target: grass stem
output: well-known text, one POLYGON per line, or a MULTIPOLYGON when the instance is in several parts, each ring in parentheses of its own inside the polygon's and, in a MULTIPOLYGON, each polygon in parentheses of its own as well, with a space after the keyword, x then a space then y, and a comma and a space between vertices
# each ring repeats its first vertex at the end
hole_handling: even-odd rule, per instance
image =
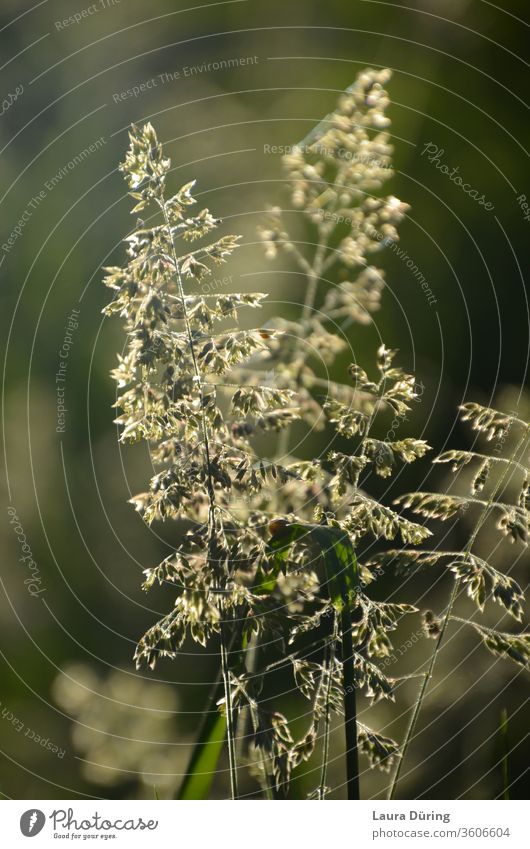
MULTIPOLYGON (((455 579, 448 604, 441 622, 440 632, 430 659, 428 668, 419 690, 418 697, 415 703, 410 721, 401 750, 388 795, 388 799, 394 799, 402 768, 403 763, 414 734, 416 726, 428 687, 428 683, 431 679, 448 624, 460 589, 461 583, 460 579, 455 579)), ((464 550, 466 560, 471 553, 478 535, 499 492, 503 486, 517 456, 528 437, 530 428, 525 422, 525 429, 523 434, 516 444, 505 470, 496 483, 479 516, 464 550)))
POLYGON ((326 688, 324 714, 324 724, 323 747, 322 762, 320 782, 318 793, 318 798, 324 801, 326 794, 326 785, 329 754, 331 723, 331 695, 335 662, 335 650, 337 635, 336 615, 334 613, 332 627, 332 636, 326 648, 326 660, 325 664, 326 676, 326 688))
POLYGON ((227 724, 227 735, 229 762, 231 795, 233 800, 238 799, 238 786, 237 767, 235 745, 235 735, 233 707, 232 703, 229 662, 227 646, 228 642, 227 637, 227 624, 225 620, 222 620, 220 630, 220 644, 221 666, 224 689, 227 724))
MULTIPOLYGON (((193 334, 187 309, 183 281, 179 262, 174 245, 172 231, 165 203, 161 201, 160 206, 164 219, 165 225, 171 244, 171 250, 177 284, 178 293, 181 300, 184 320, 193 367, 195 377, 198 383, 200 393, 201 417, 205 463, 207 475, 207 488, 209 500, 208 523, 208 557, 215 548, 215 515, 216 505, 215 490, 212 472, 208 425, 204 410, 205 402, 203 378, 198 363, 193 334)), ((225 703, 227 715, 227 732, 231 789, 232 799, 236 799, 238 785, 235 746, 234 719, 232 705, 228 650, 229 638, 227 634, 227 625, 223 603, 220 600, 219 605, 221 619, 220 632, 220 649, 221 671, 224 685, 225 703)))
POLYGON ((505 801, 510 799, 509 786, 509 768, 508 757, 509 753, 508 730, 508 717, 506 708, 503 708, 501 712, 499 729, 502 751, 502 797, 505 801))
POLYGON ((353 652, 352 627, 351 612, 345 604, 341 613, 343 682, 344 692, 344 723, 346 750, 347 796, 348 800, 360 800, 359 766, 357 736, 357 719, 355 678, 353 652))

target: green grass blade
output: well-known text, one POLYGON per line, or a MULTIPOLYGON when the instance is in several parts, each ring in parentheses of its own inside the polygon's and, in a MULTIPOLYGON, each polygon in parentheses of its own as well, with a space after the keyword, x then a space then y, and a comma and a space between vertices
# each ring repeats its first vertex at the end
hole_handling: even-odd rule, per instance
MULTIPOLYGON (((206 713, 197 742, 196 741, 186 774, 177 797, 180 800, 203 800, 208 798, 212 783, 217 770, 219 760, 226 738, 226 717, 215 710, 215 702, 211 709, 206 713)), ((222 697, 222 685, 219 690, 219 697, 222 697)))
MULTIPOLYGON (((196 742, 181 786, 176 798, 180 800, 200 800, 207 799, 226 739, 227 731, 227 721, 226 716, 217 710, 217 703, 225 695, 223 678, 220 669, 211 689, 196 742)), ((228 649, 231 653, 236 645, 239 662, 242 662, 246 641, 242 636, 242 622, 239 627, 232 635, 228 649)))

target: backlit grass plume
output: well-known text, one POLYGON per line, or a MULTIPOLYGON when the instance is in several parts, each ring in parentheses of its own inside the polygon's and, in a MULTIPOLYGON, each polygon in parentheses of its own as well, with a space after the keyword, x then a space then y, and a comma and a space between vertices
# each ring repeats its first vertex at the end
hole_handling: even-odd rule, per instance
MULTIPOLYGON (((231 372, 270 344, 273 331, 258 329, 242 330, 238 319, 243 309, 260 307, 264 294, 197 294, 197 284, 213 267, 227 261, 239 242, 232 234, 211 240, 211 234, 222 223, 206 209, 194 212, 193 183, 188 183, 173 194, 165 188, 171 168, 151 124, 131 129, 129 150, 121 168, 135 203, 133 211, 145 216, 126 239, 128 260, 124 267, 107 269, 106 283, 115 293, 104 313, 124 317, 128 346, 112 376, 117 380, 120 439, 125 442, 147 441, 156 470, 146 491, 131 500, 145 521, 178 519, 185 529, 175 550, 157 566, 146 570, 145 590, 157 582, 171 587, 174 602, 169 613, 147 631, 137 645, 135 662, 153 667, 160 658, 174 658, 188 635, 204 647, 212 638, 219 642, 233 797, 237 795, 234 698, 242 682, 232 681, 232 669, 251 634, 274 622, 276 580, 254 584, 259 562, 266 556, 266 525, 249 507, 269 481, 286 481, 299 474, 276 463, 259 461, 248 440, 255 430, 277 429, 297 414, 290 391, 249 383, 235 383, 231 372)), ((255 707, 258 744, 283 756, 281 716, 262 713, 255 707)), ((298 589, 310 591, 314 578, 297 578, 298 589)), ((288 579, 277 591, 289 594, 288 579)))
MULTIPOLYGON (((293 754, 294 763, 313 754, 319 736, 323 736, 321 778, 314 797, 325 799, 331 713, 344 714, 348 798, 360 798, 358 750, 367 755, 371 764, 389 769, 398 750, 397 742, 357 722, 356 691, 361 690, 371 699, 394 698, 394 684, 377 663, 392 651, 389 636, 404 615, 415 612, 412 605, 372 601, 366 588, 375 576, 358 562, 358 552, 366 540, 399 538, 410 545, 423 542, 430 532, 420 524, 411 522, 369 494, 366 486, 372 474, 387 478, 403 463, 409 463, 423 456, 428 448, 426 441, 409 437, 389 438, 384 435, 401 426, 418 395, 414 378, 394 363, 396 352, 381 344, 371 373, 356 362, 351 364, 343 382, 338 383, 320 375, 347 346, 346 328, 352 324, 368 324, 380 305, 384 273, 371 264, 371 257, 395 239, 407 206, 392 195, 381 195, 381 189, 392 176, 386 85, 390 72, 366 70, 340 99, 336 109, 283 160, 290 200, 288 211, 274 207, 260 232, 269 259, 284 256, 292 261, 305 285, 299 318, 287 322, 281 318, 271 326, 284 332, 274 339, 265 356, 267 368, 274 371, 277 386, 296 392, 303 422, 309 427, 326 425, 330 431, 330 451, 300 467, 306 485, 295 482, 275 491, 272 505, 283 518, 273 525, 273 540, 285 563, 296 564, 300 572, 318 564, 321 589, 314 603, 292 618, 291 643, 302 647, 292 655, 294 681, 314 707, 307 734, 293 754), (309 657, 306 649, 308 632, 317 640, 309 657)), ((279 436, 278 457, 289 456, 290 427, 279 436)))
POLYGON ((454 620, 465 622, 493 653, 527 666, 530 655, 529 634, 495 629, 455 615, 462 588, 480 612, 491 599, 516 621, 521 621, 523 594, 516 580, 477 553, 477 535, 495 513, 498 531, 519 543, 527 543, 529 510, 528 425, 519 418, 471 403, 463 407, 463 419, 501 445, 508 430, 522 434, 515 450, 506 459, 501 452, 449 451, 436 458, 456 470, 474 467, 470 494, 415 492, 396 500, 420 515, 415 522, 374 495, 373 483, 424 457, 428 442, 405 433, 405 422, 420 393, 414 376, 401 367, 395 349, 375 344, 373 362, 347 362, 348 327, 369 325, 381 304, 385 275, 371 261, 398 238, 397 228, 409 207, 383 188, 392 176, 386 71, 365 70, 339 100, 336 109, 284 158, 287 208, 273 207, 259 232, 269 259, 286 261, 289 280, 298 280, 301 305, 246 330, 245 320, 262 306, 264 293, 203 293, 198 284, 237 249, 238 237, 213 235, 222 222, 205 209, 196 210, 192 182, 169 192, 170 166, 151 124, 131 129, 129 150, 121 167, 140 219, 126 240, 128 259, 124 267, 107 269, 106 283, 115 294, 104 313, 123 317, 128 344, 116 367, 118 422, 123 442, 147 441, 155 471, 146 489, 131 500, 146 522, 177 520, 178 540, 169 556, 146 570, 144 588, 165 584, 171 609, 139 639, 135 660, 152 668, 160 658, 175 659, 187 638, 219 651, 219 672, 179 797, 206 798, 226 736, 232 797, 237 799, 242 766, 249 766, 267 798, 284 798, 296 769, 311 760, 319 772, 312 797, 327 799, 331 727, 336 715, 344 728, 347 798, 360 799, 359 754, 367 756, 370 766, 393 771, 391 796, 395 790, 446 628, 454 620), (373 582, 387 571, 408 576, 425 569, 446 569, 455 578, 446 611, 423 613, 419 633, 436 641, 402 745, 359 720, 357 698, 393 700, 401 678, 385 674, 394 634, 403 619, 421 614, 407 599, 388 601, 373 593, 373 582), (476 511, 474 528, 463 552, 421 547, 431 535, 424 520, 456 518, 463 510, 476 511), (290 670, 293 690, 307 702, 305 726, 296 733, 275 674, 282 667, 290 670), (300 457, 295 448, 314 427, 326 430, 327 448, 321 456, 300 457), (520 476, 518 496, 510 502, 505 484, 520 476), (390 542, 395 548, 374 555, 373 546, 390 542), (327 377, 332 364, 339 379, 327 377), (343 358, 343 379, 336 359, 343 358))

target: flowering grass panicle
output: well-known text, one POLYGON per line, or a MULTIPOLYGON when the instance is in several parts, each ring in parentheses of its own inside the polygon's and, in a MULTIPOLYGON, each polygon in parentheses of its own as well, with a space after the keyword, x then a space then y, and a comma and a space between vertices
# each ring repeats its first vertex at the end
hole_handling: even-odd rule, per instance
POLYGON ((516 417, 471 403, 462 407, 463 417, 477 432, 502 442, 509 428, 523 433, 512 455, 451 450, 437 457, 437 463, 450 463, 454 471, 475 467, 470 494, 413 492, 388 505, 373 494, 373 483, 426 456, 428 442, 405 434, 395 437, 419 396, 415 377, 398 365, 397 351, 380 343, 371 364, 352 362, 339 379, 329 380, 327 370, 348 347, 347 328, 370 324, 381 303, 385 275, 370 260, 398 238, 397 228, 409 207, 382 189, 393 174, 386 87, 390 72, 369 70, 361 72, 331 113, 283 159, 289 194, 288 209, 273 207, 259 232, 269 259, 285 258, 302 284, 301 309, 246 330, 244 314, 261 308, 265 294, 197 291, 214 266, 227 262, 238 245, 238 236, 213 236, 222 223, 207 209, 194 210, 193 182, 172 194, 166 189, 171 167, 152 126, 132 127, 123 172, 140 219, 126 240, 128 259, 123 267, 108 268, 105 281, 115 294, 104 313, 123 317, 128 344, 114 371, 121 442, 147 441, 155 469, 146 490, 131 500, 146 522, 177 520, 178 540, 168 557, 145 571, 144 590, 161 583, 171 592, 172 608, 137 642, 136 662, 153 668, 160 659, 177 657, 186 639, 219 649, 219 673, 179 797, 207 797, 226 735, 232 798, 238 798, 242 766, 249 766, 267 798, 284 798, 296 768, 318 757, 318 784, 310 796, 327 799, 331 728, 336 714, 344 727, 347 798, 360 799, 359 754, 373 767, 393 772, 391 792, 393 796, 445 632, 451 621, 465 622, 493 653, 529 665, 529 634, 493 629, 453 614, 462 587, 480 612, 491 599, 516 621, 523 619, 523 593, 515 579, 478 554, 476 538, 491 515, 497 514, 497 530, 520 544, 528 540, 530 472, 526 458, 530 425, 516 417), (392 653, 393 632, 407 616, 419 616, 419 633, 435 642, 403 744, 359 721, 357 698, 394 700, 398 678, 385 674, 385 662, 392 653), (455 578, 445 612, 421 612, 407 601, 386 601, 372 591, 373 583, 386 572, 407 576, 441 566, 455 578), (423 520, 450 518, 477 510, 475 527, 463 552, 420 547, 433 535, 423 520), (305 728, 295 735, 274 676, 280 667, 290 669, 294 689, 310 706, 305 728), (325 427, 328 447, 320 456, 297 457, 294 435, 325 427), (515 474, 521 479, 515 503, 503 493, 515 474), (414 510, 421 521, 410 521, 395 504, 414 510), (373 554, 389 542, 401 547, 373 554))
MULTIPOLYGON (((313 755, 322 728, 322 775, 314 796, 325 799, 331 713, 343 714, 346 739, 346 768, 349 798, 359 798, 358 751, 368 755, 371 764, 388 770, 399 748, 395 741, 357 722, 356 690, 364 691, 371 700, 394 697, 394 683, 377 663, 391 652, 390 634, 404 615, 417 612, 413 606, 372 601, 366 589, 375 576, 357 560, 366 540, 395 539, 417 545, 431 534, 423 525, 410 521, 369 494, 365 487, 372 474, 387 478, 400 466, 422 457, 428 449, 426 441, 414 438, 388 439, 388 415, 402 421, 418 396, 414 377, 393 363, 397 351, 379 346, 373 376, 355 361, 342 383, 319 377, 319 365, 330 366, 347 345, 345 330, 351 324, 369 324, 380 305, 384 272, 370 264, 369 256, 397 239, 397 228, 408 207, 392 195, 379 197, 379 192, 392 175, 385 85, 390 72, 365 70, 341 98, 335 111, 283 160, 292 204, 289 211, 274 207, 260 232, 268 258, 290 257, 306 282, 303 303, 298 320, 278 320, 273 326, 286 332, 275 339, 266 355, 269 369, 274 369, 278 385, 296 391, 304 425, 329 427, 331 450, 299 468, 307 484, 277 489, 273 504, 281 519, 273 523, 273 546, 301 571, 319 564, 320 591, 303 612, 294 614, 290 642, 301 646, 292 656, 294 678, 301 693, 313 702, 312 717, 306 735, 292 754, 295 760, 313 755), (310 631, 319 651, 308 656, 306 643, 310 631)), ((289 427, 281 434, 278 455, 289 454, 289 427)))
MULTIPOLYGON (((147 490, 131 500, 146 522, 178 520, 184 529, 174 551, 159 564, 146 570, 144 590, 156 582, 170 586, 174 600, 172 609, 139 640, 135 662, 153 667, 159 659, 175 657, 187 636, 204 646, 213 638, 219 640, 233 795, 237 795, 234 731, 238 700, 232 701, 232 665, 240 664, 239 655, 251 634, 276 625, 274 591, 289 594, 288 582, 261 581, 260 563, 266 556, 266 526, 251 507, 271 480, 285 481, 299 475, 278 463, 261 461, 249 444, 255 430, 277 429, 297 414, 290 391, 251 383, 235 383, 231 372, 270 344, 272 331, 240 328, 240 310, 260 308, 264 294, 197 294, 197 284, 217 265, 226 262, 237 246, 238 238, 227 234, 211 241, 209 236, 222 223, 206 209, 194 213, 193 182, 168 196, 166 185, 171 167, 152 126, 131 127, 129 151, 121 167, 135 203, 133 212, 147 215, 126 239, 128 258, 126 266, 108 268, 105 282, 115 294, 105 314, 124 317, 128 344, 113 373, 118 385, 117 419, 123 443, 147 440, 156 469, 147 490)), ((276 745, 278 717, 270 730, 268 717, 257 717, 276 745)), ((299 592, 312 589, 312 576, 296 578, 299 592)))

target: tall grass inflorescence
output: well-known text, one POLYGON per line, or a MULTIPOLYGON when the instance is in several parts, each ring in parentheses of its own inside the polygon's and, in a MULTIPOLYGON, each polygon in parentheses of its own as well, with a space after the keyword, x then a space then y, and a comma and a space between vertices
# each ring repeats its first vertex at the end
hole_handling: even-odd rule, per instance
POLYGON ((514 427, 522 434, 509 458, 470 451, 448 451, 436 459, 458 469, 478 462, 470 496, 417 492, 396 500, 426 518, 450 518, 469 506, 479 512, 467 545, 461 552, 416 548, 433 534, 424 524, 412 521, 371 493, 374 480, 389 478, 399 466, 421 459, 429 448, 425 440, 394 433, 403 426, 419 391, 414 377, 396 364, 396 351, 380 343, 371 366, 352 360, 341 380, 330 380, 327 371, 348 349, 348 327, 369 325, 381 303, 385 276, 371 259, 394 242, 408 206, 382 189, 392 175, 386 71, 362 71, 331 113, 283 159, 290 203, 273 207, 259 232, 269 259, 286 258, 290 277, 302 285, 301 304, 255 328, 243 329, 244 311, 260 309, 264 293, 198 293, 199 282, 238 248, 237 236, 210 236, 222 224, 206 208, 194 213, 193 182, 169 194, 170 164, 151 125, 131 128, 129 150, 121 168, 141 219, 126 240, 128 260, 124 267, 107 269, 106 283, 115 294, 104 313, 125 319, 126 350, 112 373, 118 384, 118 422, 123 442, 147 441, 155 471, 147 490, 131 500, 146 522, 175 520, 178 540, 164 561, 145 570, 144 590, 158 583, 170 589, 174 606, 137 642, 136 662, 153 668, 159 659, 176 658, 186 638, 218 648, 219 672, 179 798, 206 798, 226 735, 232 799, 239 797, 243 766, 269 799, 287 795, 294 769, 311 760, 318 778, 310 798, 329 797, 330 737, 334 721, 344 726, 344 783, 349 800, 361 797, 359 754, 367 757, 370 765, 392 773, 390 796, 394 795, 447 627, 453 620, 470 626, 493 653, 529 665, 530 636, 491 629, 454 613, 463 587, 480 611, 490 597, 518 621, 522 616, 522 591, 513 579, 476 554, 477 537, 492 513, 499 513, 498 529, 518 542, 527 542, 529 518, 528 424, 519 419, 476 404, 464 404, 463 415, 479 433, 499 436, 514 427), (360 698, 393 700, 401 678, 386 675, 383 664, 393 652, 391 636, 404 618, 421 613, 412 603, 378 600, 371 587, 387 571, 404 576, 439 564, 447 566, 455 579, 446 609, 439 617, 429 610, 423 617, 424 634, 436 638, 402 744, 359 721, 360 698), (290 669, 294 688, 310 705, 306 727, 296 736, 283 710, 284 697, 274 684, 278 668, 290 669), (294 445, 314 428, 325 428, 328 448, 321 456, 299 457, 294 445), (523 476, 515 504, 500 498, 515 474, 523 476), (401 548, 374 554, 375 545, 398 539, 401 548), (490 495, 478 497, 491 479, 490 495))
MULTIPOLYGON (((348 346, 346 330, 351 324, 368 325, 379 308, 384 284, 383 271, 371 264, 371 257, 398 239, 397 228, 408 207, 393 195, 381 195, 382 186, 393 176, 385 86, 391 72, 368 70, 360 74, 329 116, 284 159, 284 170, 290 189, 290 208, 273 207, 260 232, 268 257, 287 256, 306 285, 298 320, 279 320, 271 326, 284 332, 270 345, 268 369, 274 370, 277 384, 296 393, 304 424, 309 428, 325 425, 331 432, 330 442, 339 446, 306 465, 306 487, 295 484, 276 491, 276 509, 284 518, 274 536, 290 545, 289 558, 303 570, 308 556, 324 562, 324 573, 313 611, 301 614, 291 631, 291 641, 297 642, 301 633, 316 632, 327 644, 320 661, 304 659, 303 651, 293 660, 295 677, 303 693, 313 700, 313 720, 305 741, 306 758, 316 743, 319 725, 324 724, 322 779, 315 795, 324 799, 331 712, 344 713, 347 797, 359 798, 358 749, 367 754, 373 764, 389 769, 398 748, 394 741, 358 723, 356 692, 364 689, 371 699, 393 698, 393 683, 376 663, 391 652, 389 634, 404 615, 416 611, 412 605, 372 601, 365 589, 375 576, 357 561, 358 550, 366 540, 402 538, 407 543, 418 544, 430 534, 425 528, 404 518, 369 494, 366 487, 372 474, 388 478, 400 462, 409 463, 423 456, 428 448, 426 441, 408 437, 397 440, 385 437, 394 416, 400 426, 418 396, 414 377, 394 364, 395 352, 382 344, 378 349, 373 377, 357 361, 351 364, 342 383, 321 375, 348 346)), ((289 428, 281 435, 278 456, 289 455, 289 428)))
MULTIPOLYGON (((124 267, 107 269, 106 283, 116 294, 104 312, 124 317, 128 348, 113 373, 118 385, 118 419, 122 442, 148 441, 152 461, 159 469, 150 481, 148 490, 131 500, 148 525, 154 521, 179 520, 182 530, 180 543, 159 565, 146 570, 144 587, 147 591, 155 582, 171 586, 176 596, 171 611, 147 631, 138 644, 135 656, 138 667, 144 663, 153 668, 162 657, 174 658, 188 635, 204 647, 213 637, 218 640, 227 729, 232 798, 239 794, 235 747, 235 716, 233 667, 251 633, 265 627, 267 607, 274 609, 270 589, 253 588, 257 564, 265 555, 266 525, 248 508, 253 499, 259 502, 261 490, 269 479, 287 479, 296 473, 276 464, 259 462, 248 441, 254 427, 262 431, 279 427, 294 414, 290 402, 292 393, 258 385, 233 383, 232 370, 271 343, 272 332, 260 329, 243 330, 233 325, 243 308, 258 308, 266 295, 229 293, 206 295, 186 291, 187 280, 196 285, 216 265, 226 262, 237 246, 238 238, 228 234, 210 242, 210 234, 222 223, 205 208, 193 214, 192 182, 170 195, 165 187, 171 166, 150 123, 130 131, 130 147, 121 168, 135 203, 133 211, 149 218, 138 222, 126 240, 128 261, 124 267), (229 328, 217 331, 217 325, 229 322, 229 328)), ((262 733, 270 730, 270 718, 258 715, 262 733)), ((274 726, 271 733, 272 745, 277 743, 274 726)))

